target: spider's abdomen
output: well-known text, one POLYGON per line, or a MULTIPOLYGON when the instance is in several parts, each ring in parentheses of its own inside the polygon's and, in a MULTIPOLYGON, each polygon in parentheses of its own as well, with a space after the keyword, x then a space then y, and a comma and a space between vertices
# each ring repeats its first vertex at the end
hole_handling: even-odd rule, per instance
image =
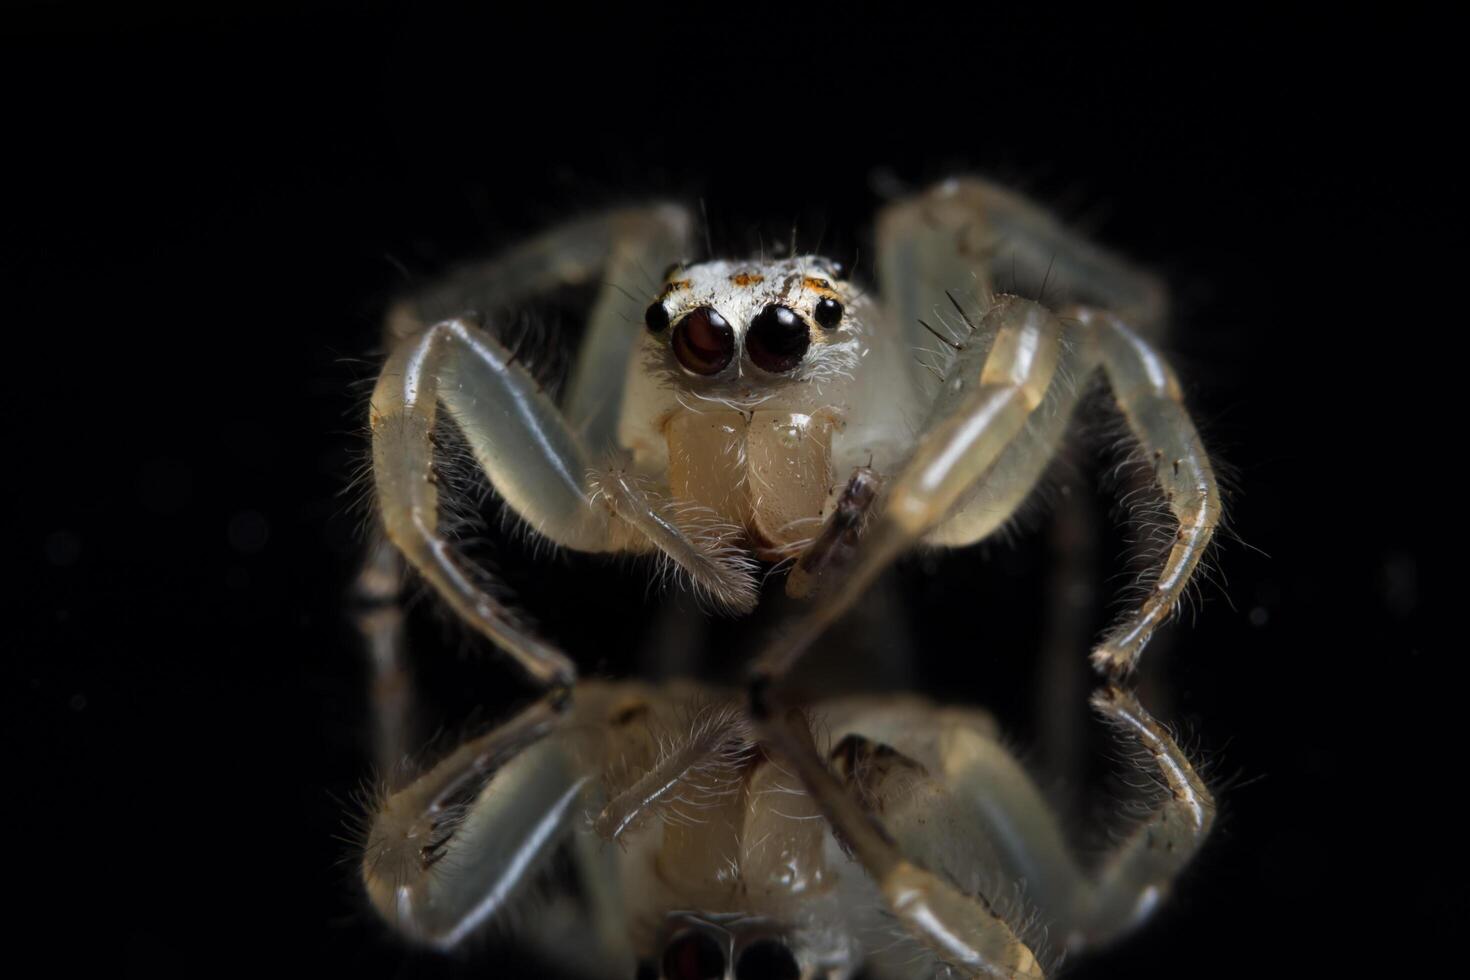
POLYGON ((774 560, 791 554, 817 533, 834 481, 831 438, 838 421, 829 409, 810 414, 775 410, 757 410, 748 414, 735 411, 679 412, 670 417, 664 430, 668 450, 670 491, 675 499, 689 501, 714 511, 721 519, 746 531, 752 549, 763 558, 774 560))

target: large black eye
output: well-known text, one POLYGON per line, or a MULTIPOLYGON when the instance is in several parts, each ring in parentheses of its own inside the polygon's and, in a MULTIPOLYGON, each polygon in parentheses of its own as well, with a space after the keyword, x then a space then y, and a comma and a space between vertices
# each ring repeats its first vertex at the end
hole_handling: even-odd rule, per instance
POLYGON ((773 373, 785 373, 796 367, 804 356, 810 343, 808 329, 804 321, 790 308, 774 304, 767 307, 753 319, 746 337, 746 349, 754 363, 763 370, 773 373))
POLYGON ((734 332, 722 316, 710 307, 700 307, 682 318, 674 329, 672 344, 676 357, 685 368, 699 375, 715 375, 728 365, 733 357, 735 346, 734 332))
POLYGON ((824 298, 817 303, 814 312, 815 318, 819 325, 825 329, 834 329, 840 322, 844 311, 843 304, 831 298, 824 298))
POLYGON ((649 331, 656 334, 661 332, 669 326, 669 316, 662 302, 657 301, 649 306, 645 312, 645 323, 649 331))
POLYGON ((724 952, 715 940, 703 932, 690 930, 681 933, 672 938, 665 948, 662 960, 664 980, 720 980, 724 977, 725 965, 724 952))
POLYGON ((736 968, 736 980, 799 980, 800 969, 792 952, 782 941, 773 938, 759 940, 748 945, 741 953, 736 968))

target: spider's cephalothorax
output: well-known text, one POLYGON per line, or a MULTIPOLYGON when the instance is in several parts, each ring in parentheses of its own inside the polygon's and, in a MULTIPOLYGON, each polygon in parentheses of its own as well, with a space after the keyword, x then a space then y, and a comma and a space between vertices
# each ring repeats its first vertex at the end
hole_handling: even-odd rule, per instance
POLYGON ((771 560, 798 553, 811 541, 832 501, 835 474, 855 455, 844 438, 856 388, 870 372, 863 356, 873 348, 866 318, 872 309, 862 293, 838 277, 834 265, 813 256, 767 262, 712 262, 672 267, 656 299, 646 308, 642 354, 631 360, 619 442, 633 453, 634 470, 653 478, 666 474, 669 495, 726 526, 726 542, 771 560))
MULTIPOLYGON (((876 290, 860 288, 820 257, 685 264, 692 224, 685 210, 664 206, 615 211, 554 229, 395 308, 389 318, 390 355, 372 396, 373 474, 383 538, 363 588, 391 608, 402 558, 468 623, 509 654, 549 693, 514 719, 385 795, 373 816, 363 868, 372 903, 407 936, 442 947, 457 944, 519 894, 556 852, 571 853, 579 886, 526 929, 527 939, 582 973, 669 978, 848 976, 861 965, 877 976, 1041 977, 1038 936, 1067 949, 1091 948, 1141 923, 1210 831, 1214 802, 1182 752, 1123 685, 1150 636, 1173 612, 1220 517, 1218 490, 1172 371, 1151 345, 1165 318, 1164 292, 1152 278, 1071 233, 1033 204, 980 180, 953 180, 885 208, 876 225, 876 290), (785 683, 795 662, 897 557, 921 545, 959 548, 1003 527, 1040 480, 1094 374, 1105 379, 1176 527, 1143 601, 1100 641, 1091 660, 1105 679, 1093 707, 1142 749, 1143 766, 1166 787, 1137 829, 1089 871, 1074 862, 1050 810, 982 712, 896 695, 795 705, 785 683), (573 660, 505 610, 441 531, 433 430, 447 415, 499 495, 533 532, 571 550, 656 554, 726 612, 755 606, 759 561, 782 561, 788 594, 813 601, 754 661, 744 698, 688 684, 578 683, 573 660), (461 311, 502 309, 563 284, 601 281, 564 397, 554 402, 489 328, 461 311), (1046 282, 1049 304, 994 290, 1002 271, 1009 283, 1046 282)), ((404 691, 396 613, 364 616, 383 691, 382 759, 402 758, 404 691)))

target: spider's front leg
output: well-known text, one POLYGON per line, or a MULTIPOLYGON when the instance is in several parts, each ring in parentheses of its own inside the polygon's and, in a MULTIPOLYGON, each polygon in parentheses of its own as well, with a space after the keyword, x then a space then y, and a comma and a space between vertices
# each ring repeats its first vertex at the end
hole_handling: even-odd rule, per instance
POLYGON ((370 418, 375 482, 384 534, 462 618, 514 657, 541 685, 569 687, 577 677, 574 666, 566 656, 520 625, 500 602, 483 590, 439 531, 440 506, 433 468, 433 431, 440 400, 460 425, 478 461, 509 506, 543 534, 564 545, 590 551, 604 550, 609 542, 608 513, 587 506, 585 475, 590 467, 580 444, 560 422, 555 407, 498 342, 463 319, 444 320, 398 347, 385 366, 372 396, 370 418))
MULTIPOLYGON (((985 474, 1006 457, 1007 450, 1027 433, 1027 424, 1047 398, 1063 358, 1062 323, 1041 305, 1014 297, 1000 297, 975 330, 993 341, 962 350, 932 412, 937 421, 923 437, 906 467, 892 480, 880 515, 868 527, 857 556, 835 587, 826 589, 795 628, 762 656, 756 667, 757 677, 780 678, 821 633, 853 604, 887 565, 923 539, 985 474)), ((1070 378, 1061 378, 1062 386, 1070 388, 1070 378)))
POLYGON ((572 432, 553 403, 507 349, 487 333, 462 318, 440 321, 398 347, 385 366, 372 398, 373 467, 385 535, 463 619, 515 658, 535 680, 546 686, 569 687, 576 671, 564 654, 521 625, 498 600, 481 588, 438 528, 440 507, 433 472, 433 433, 438 405, 442 405, 463 433, 476 460, 502 498, 536 532, 569 549, 592 552, 659 547, 709 590, 754 602, 754 588, 748 565, 719 544, 686 534, 681 515, 627 478, 598 476, 583 441, 572 432))
POLYGON ((799 656, 828 625, 851 606, 883 568, 935 526, 1023 432, 1030 417, 1045 400, 1062 358, 1062 324, 1043 306, 1013 297, 1003 297, 991 308, 977 330, 994 341, 960 353, 953 377, 961 383, 948 385, 935 410, 940 420, 921 441, 910 463, 894 480, 881 515, 874 521, 851 568, 798 625, 757 662, 750 692, 752 713, 762 739, 790 763, 835 830, 877 882, 892 913, 941 958, 977 976, 1010 979, 1044 975, 1034 954, 992 910, 904 856, 884 829, 838 783, 815 750, 801 717, 785 709, 776 688, 799 656))

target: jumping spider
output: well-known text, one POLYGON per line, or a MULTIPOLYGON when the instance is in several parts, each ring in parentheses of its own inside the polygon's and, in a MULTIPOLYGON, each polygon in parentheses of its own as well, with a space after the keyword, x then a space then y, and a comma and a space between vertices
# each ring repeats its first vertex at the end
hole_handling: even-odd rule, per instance
MULTIPOLYGON (((1156 281, 1067 231, 1034 204, 978 179, 955 179, 887 207, 877 220, 876 296, 846 279, 840 266, 815 256, 683 264, 693 223, 685 210, 667 206, 615 211, 553 229, 393 309, 387 326, 392 350, 371 398, 372 467, 384 544, 364 577, 367 591, 391 599, 400 555, 463 620, 513 657, 547 695, 497 729, 463 744, 422 775, 383 794, 371 815, 362 869, 370 902, 400 934, 430 946, 454 947, 502 910, 559 855, 570 855, 578 897, 569 916, 525 931, 554 958, 606 976, 786 977, 1044 976, 1042 945, 1073 951, 1103 944, 1144 920, 1208 835, 1215 811, 1211 795, 1175 742, 1123 686, 1150 636, 1172 613, 1220 517, 1217 485, 1171 370, 1149 344, 1164 320, 1165 294, 1156 281), (897 557, 919 546, 962 547, 991 535, 1016 511, 1056 452, 1088 378, 1101 371, 1178 526, 1145 601, 1106 635, 1091 657, 1104 680, 1092 706, 1143 754, 1141 766, 1167 790, 1099 865, 1084 871, 1068 850, 1055 817, 982 710, 937 706, 912 695, 852 696, 796 705, 785 682, 794 663, 897 557), (787 593, 810 599, 802 615, 756 658, 743 694, 691 683, 579 682, 572 659, 519 622, 481 586, 442 529, 433 432, 442 409, 503 501, 536 534, 577 552, 651 552, 674 564, 712 603, 738 613, 755 607, 760 562, 788 564, 787 593), (495 333, 463 311, 501 309, 567 283, 602 282, 562 401, 554 402, 495 333), (1000 273, 1044 273, 1057 308, 992 290, 1000 273), (938 360, 923 365, 912 354, 939 341, 938 360), (650 290, 647 270, 669 270, 650 290)), ((397 662, 394 627, 368 616, 365 627, 386 675, 397 662)))

